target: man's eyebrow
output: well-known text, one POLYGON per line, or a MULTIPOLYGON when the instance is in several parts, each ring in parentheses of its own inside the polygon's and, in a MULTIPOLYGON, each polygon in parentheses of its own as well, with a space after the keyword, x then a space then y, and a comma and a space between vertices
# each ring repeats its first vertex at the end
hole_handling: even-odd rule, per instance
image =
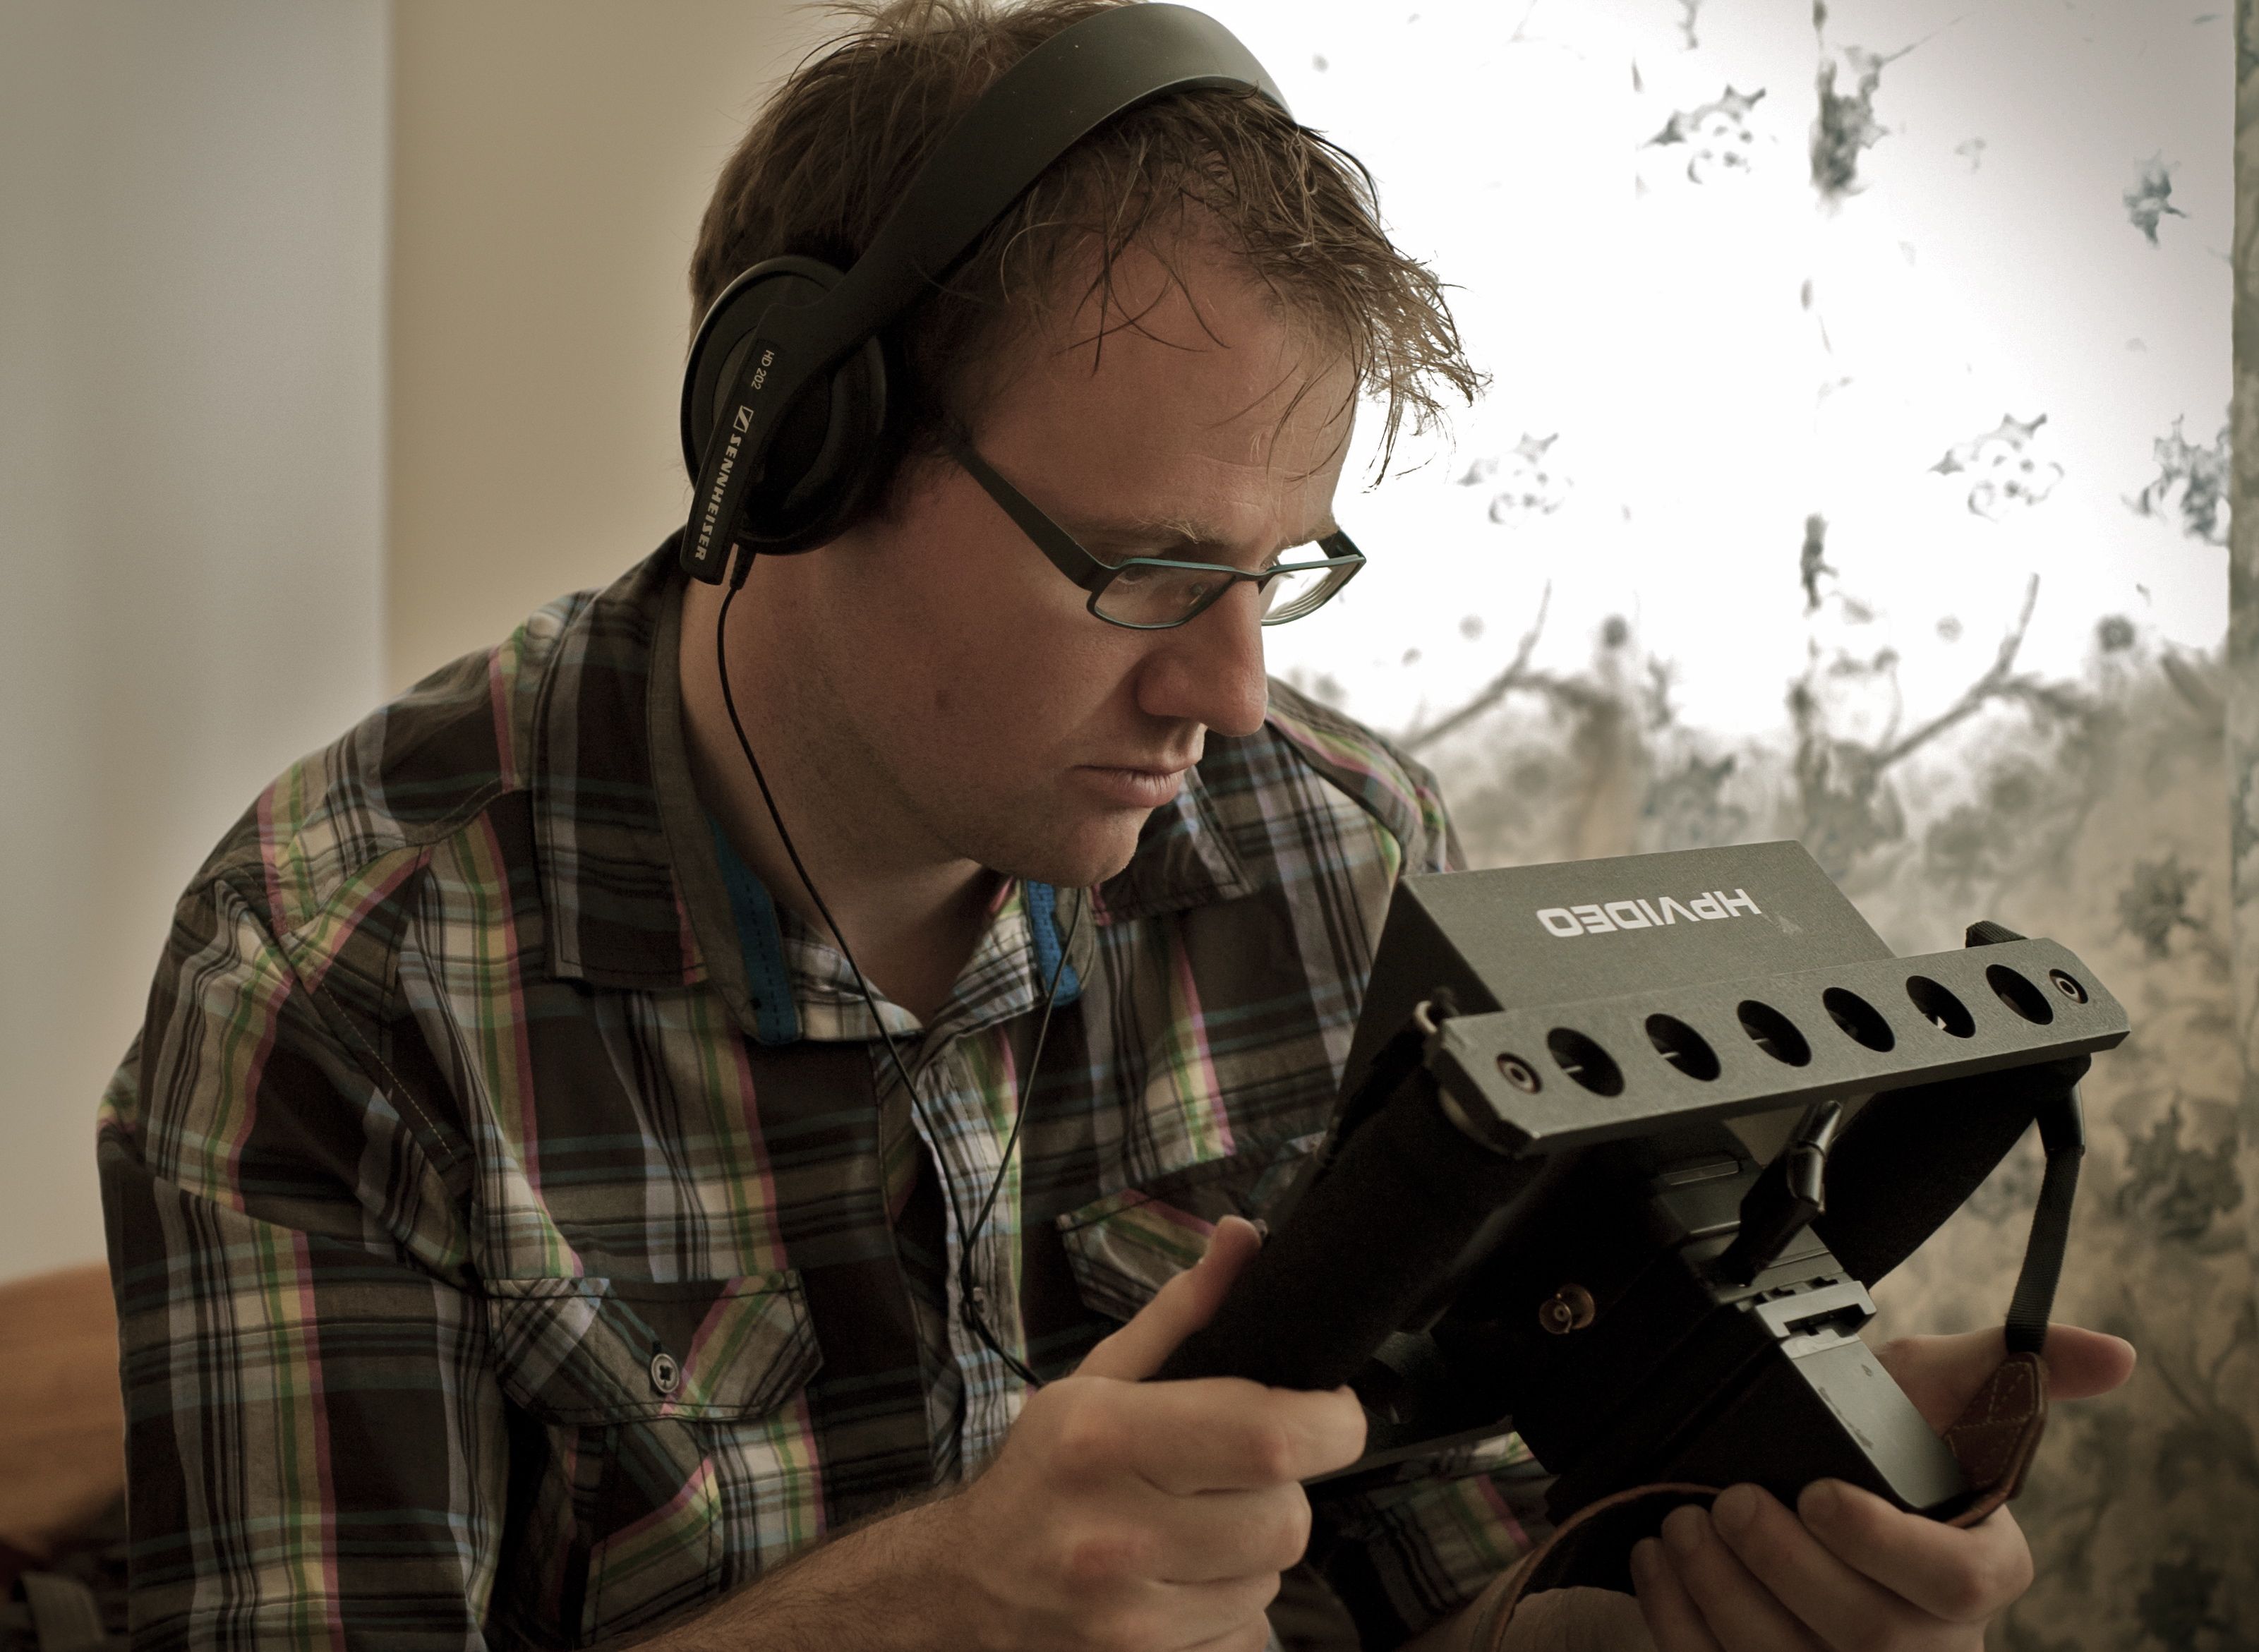
MULTIPOLYGON (((1211 524, 1180 517, 1156 516, 1152 517, 1114 517, 1102 520, 1082 520, 1068 524, 1074 537, 1086 544, 1143 545, 1164 544, 1192 549, 1222 551, 1229 549, 1229 541, 1211 524)), ((1312 544, 1340 530, 1330 510, 1315 525, 1283 543, 1282 550, 1312 544)))

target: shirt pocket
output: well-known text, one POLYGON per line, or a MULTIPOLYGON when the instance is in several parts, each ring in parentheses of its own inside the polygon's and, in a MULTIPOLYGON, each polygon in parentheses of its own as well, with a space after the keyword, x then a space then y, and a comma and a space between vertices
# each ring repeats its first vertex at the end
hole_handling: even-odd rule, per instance
POLYGON ((798 1273, 790 1270, 713 1280, 658 1282, 579 1277, 487 1282, 488 1321, 503 1391, 515 1405, 547 1421, 567 1424, 669 1421, 732 1421, 773 1410, 815 1374, 822 1361, 798 1273))
POLYGON ((785 1535, 804 1529, 810 1511, 799 1506, 813 1465, 797 1395, 822 1365, 821 1350, 795 1271, 669 1283, 587 1277, 488 1280, 484 1307, 498 1385, 507 1403, 511 1515, 494 1597, 509 1630, 542 1644, 580 1645, 638 1628, 716 1596, 785 1556, 785 1535))
POLYGON ((1324 1136, 1319 1130, 1183 1169, 1142 1186, 1124 1189, 1055 1218, 1079 1295, 1086 1307, 1108 1319, 1127 1321, 1172 1278, 1200 1259, 1216 1222, 1229 1214, 1260 1221, 1266 1219, 1324 1136))

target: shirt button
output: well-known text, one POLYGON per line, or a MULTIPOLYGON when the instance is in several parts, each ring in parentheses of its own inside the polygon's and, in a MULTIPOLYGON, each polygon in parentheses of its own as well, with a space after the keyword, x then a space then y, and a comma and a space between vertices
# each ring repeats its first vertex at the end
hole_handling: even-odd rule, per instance
POLYGON ((649 1376, 653 1391, 663 1396, 671 1396, 679 1387, 681 1373, 678 1363, 671 1355, 660 1350, 652 1355, 649 1367, 649 1376))

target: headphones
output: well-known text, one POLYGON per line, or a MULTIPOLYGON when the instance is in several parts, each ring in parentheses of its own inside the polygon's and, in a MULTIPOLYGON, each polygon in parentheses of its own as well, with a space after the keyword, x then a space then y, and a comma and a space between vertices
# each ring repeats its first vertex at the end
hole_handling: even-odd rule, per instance
MULTIPOLYGON (((890 407, 886 330, 935 288, 987 228, 1058 159, 1099 126, 1141 104, 1175 91, 1210 88, 1253 91, 1290 114, 1282 94, 1248 50, 1215 19, 1177 4, 1133 4, 1089 16, 1058 32, 1001 75, 944 136, 849 271, 802 255, 770 258, 740 274, 717 296, 697 330, 686 369, 681 418, 686 466, 697 482, 678 555, 683 570, 710 585, 723 581, 736 546, 773 555, 807 551, 834 538, 869 504, 883 475, 877 459, 890 407)), ((734 580, 745 580, 751 555, 740 560, 734 580)))

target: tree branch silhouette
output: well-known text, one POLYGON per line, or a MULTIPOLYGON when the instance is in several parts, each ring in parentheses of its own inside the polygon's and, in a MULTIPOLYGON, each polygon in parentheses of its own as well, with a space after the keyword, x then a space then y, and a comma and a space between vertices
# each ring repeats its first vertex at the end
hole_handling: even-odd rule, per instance
POLYGON ((2075 712, 2080 705, 2075 692, 2063 685, 2045 683, 2035 674, 2014 674, 2014 666, 2035 609, 2041 579, 2035 573, 2029 580, 2019 616, 2002 640, 1992 666, 1964 690, 1950 707, 1909 733, 1877 749, 1872 760, 1876 771, 1888 768, 1997 699, 2017 699, 2058 716, 2075 712))
POLYGON ((1399 743, 1408 753, 1429 745, 1488 711, 1518 688, 1529 687, 1558 694, 1565 686, 1548 674, 1531 672, 1529 662, 1544 628, 1550 606, 1550 581, 1544 587, 1538 611, 1530 629, 1521 637, 1512 662, 1464 704, 1439 718, 1413 727, 1399 737, 1399 743))

